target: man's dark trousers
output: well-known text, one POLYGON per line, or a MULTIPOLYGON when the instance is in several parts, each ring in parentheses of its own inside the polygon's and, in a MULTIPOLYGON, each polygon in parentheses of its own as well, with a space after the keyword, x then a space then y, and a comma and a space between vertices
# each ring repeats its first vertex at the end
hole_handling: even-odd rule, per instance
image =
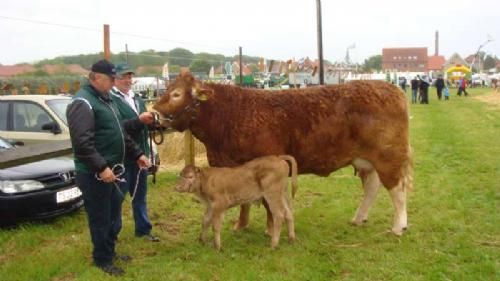
POLYGON ((83 173, 79 172, 76 176, 76 182, 83 194, 85 208, 87 215, 91 238, 93 245, 93 261, 98 266, 104 266, 112 264, 113 257, 115 256, 115 243, 121 227, 117 227, 121 217, 121 206, 124 199, 113 183, 106 183, 96 179, 95 174, 91 173, 83 173))

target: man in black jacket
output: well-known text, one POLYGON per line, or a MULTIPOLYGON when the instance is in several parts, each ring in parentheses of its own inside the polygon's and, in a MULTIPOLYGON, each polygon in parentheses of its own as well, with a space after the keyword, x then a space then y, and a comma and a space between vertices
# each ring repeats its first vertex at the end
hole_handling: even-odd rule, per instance
POLYGON ((93 260, 95 265, 104 271, 112 275, 121 275, 125 272, 120 268, 113 265, 113 259, 131 260, 128 256, 117 255, 115 251, 115 243, 117 239, 119 228, 114 227, 121 217, 121 207, 124 197, 119 176, 123 171, 124 159, 126 155, 132 156, 140 167, 149 167, 149 162, 145 155, 123 130, 120 123, 121 117, 119 112, 109 95, 116 74, 114 65, 105 60, 101 60, 94 64, 89 75, 89 84, 82 87, 77 93, 68 107, 66 112, 75 159, 76 181, 82 192, 93 246, 93 260))
POLYGON ((439 75, 436 81, 435 86, 437 90, 437 95, 439 100, 441 100, 442 96, 442 91, 445 86, 445 83, 443 78, 442 75, 439 75))

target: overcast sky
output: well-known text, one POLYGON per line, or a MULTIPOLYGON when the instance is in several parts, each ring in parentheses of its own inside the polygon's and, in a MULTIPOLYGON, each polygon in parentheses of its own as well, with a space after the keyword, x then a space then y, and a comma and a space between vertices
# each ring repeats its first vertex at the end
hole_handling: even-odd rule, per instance
MULTIPOLYGON (((243 47, 243 54, 278 59, 300 58, 307 56, 317 59, 316 0, 175 0, 142 0, 138 1, 94 0, 17 0, 13 1, 3 1, 0 12, 0 63, 7 64, 30 62, 62 55, 73 55, 99 52, 103 50, 103 24, 109 24, 111 32, 111 49, 113 53, 125 51, 125 43, 132 52, 150 49, 164 52, 180 46, 195 52, 219 53, 228 56, 237 54, 239 46, 243 47)), ((440 54, 448 57, 457 51, 462 57, 476 52, 479 46, 488 40, 488 36, 494 40, 482 49, 488 54, 500 56, 500 0, 420 0, 416 1, 392 0, 350 0, 344 1, 322 0, 323 34, 323 48, 324 58, 333 61, 344 60, 347 46, 356 45, 350 52, 352 61, 361 62, 370 56, 380 54, 383 47, 427 47, 430 55, 434 54, 434 34, 437 29, 440 35, 440 54)))

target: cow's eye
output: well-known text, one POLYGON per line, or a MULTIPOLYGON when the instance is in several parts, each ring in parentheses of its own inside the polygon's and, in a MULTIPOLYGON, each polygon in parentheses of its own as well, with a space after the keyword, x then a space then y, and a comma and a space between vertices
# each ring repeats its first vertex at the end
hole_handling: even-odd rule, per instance
POLYGON ((181 95, 181 91, 178 89, 174 90, 171 94, 172 99, 173 98, 177 98, 176 99, 180 97, 181 95))

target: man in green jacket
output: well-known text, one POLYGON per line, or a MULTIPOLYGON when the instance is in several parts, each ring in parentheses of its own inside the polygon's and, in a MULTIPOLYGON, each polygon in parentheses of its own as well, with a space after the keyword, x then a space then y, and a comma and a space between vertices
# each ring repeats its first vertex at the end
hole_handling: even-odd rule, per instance
MULTIPOLYGON (((111 90, 111 96, 117 105, 124 121, 140 120, 140 122, 129 122, 134 125, 131 130, 129 126, 127 131, 135 142, 139 145, 146 155, 150 156, 153 152, 148 140, 148 129, 146 125, 153 123, 153 115, 147 111, 143 100, 131 90, 132 80, 134 73, 131 67, 125 63, 120 63, 116 65, 117 75, 114 84, 114 86, 111 90)), ((125 175, 129 192, 132 199, 132 207, 135 224, 135 233, 136 237, 144 237, 147 241, 158 242, 161 240, 151 233, 152 225, 149 219, 147 211, 147 170, 142 169, 137 165, 132 157, 128 157, 125 161, 125 175)))
POLYGON ((114 275, 122 275, 125 271, 112 263, 114 259, 130 260, 130 256, 116 255, 115 246, 119 230, 116 226, 121 220, 121 207, 124 197, 119 176, 123 169, 126 155, 134 159, 139 167, 146 169, 149 165, 149 161, 142 151, 124 131, 121 125, 121 115, 115 103, 109 96, 109 92, 113 85, 114 79, 116 73, 114 65, 104 59, 93 64, 89 76, 89 84, 84 86, 78 91, 69 105, 66 112, 75 159, 76 177, 76 183, 82 191, 93 247, 93 260, 95 265, 107 273, 114 275))

